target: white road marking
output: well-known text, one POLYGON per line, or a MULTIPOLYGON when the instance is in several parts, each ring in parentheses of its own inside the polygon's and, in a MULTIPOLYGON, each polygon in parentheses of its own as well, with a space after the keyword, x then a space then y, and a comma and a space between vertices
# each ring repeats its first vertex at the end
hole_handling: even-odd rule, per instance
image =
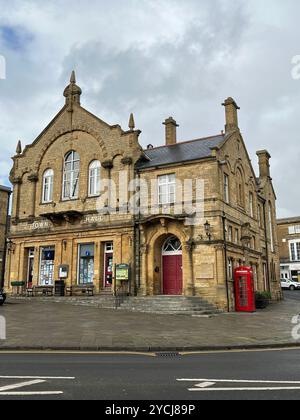
POLYGON ((225 380, 217 379, 177 379, 178 382, 194 382, 195 384, 194 388, 188 388, 188 392, 218 392, 241 391, 288 391, 295 390, 300 391, 300 381, 282 381, 250 380, 233 380, 223 379, 225 380), (266 386, 240 387, 238 384, 269 385, 270 386, 266 386), (213 388, 214 385, 219 384, 227 384, 231 384, 231 387, 221 387, 213 388), (233 384, 237 384, 237 385, 236 387, 232 387, 233 384), (270 385, 276 385, 278 386, 273 386, 270 385))
POLYGON ((34 376, 0 376, 0 379, 17 379, 15 380, 22 379, 31 379, 52 380, 74 380, 77 378, 73 377, 52 377, 34 376))
POLYGON ((3 391, 8 391, 12 390, 29 386, 39 384, 47 382, 44 380, 31 380, 33 381, 28 381, 15 384, 8 385, 6 386, 0 387, 0 393, 3 391))
POLYGON ((204 388, 206 389, 194 388, 188 389, 188 391, 193 392, 219 392, 238 391, 279 391, 296 390, 300 390, 300 387, 269 387, 271 388, 263 387, 251 387, 247 388, 204 388))
POLYGON ((200 383, 196 385, 194 385, 198 388, 207 388, 212 386, 215 385, 215 382, 203 382, 201 383, 200 383))
POLYGON ((23 380, 23 382, 7 385, 0 387, 0 396, 19 396, 17 397, 24 396, 47 396, 62 395, 64 391, 37 391, 21 392, 13 391, 20 388, 46 383, 46 382, 52 380, 75 380, 75 377, 53 377, 31 376, 0 376, 0 379, 23 380))
POLYGON ((300 381, 275 381, 255 380, 231 380, 211 379, 177 379, 177 381, 182 382, 205 382, 226 383, 243 383, 264 384, 296 384, 300 385, 300 381))
POLYGON ((45 391, 43 392, 6 392, 0 393, 0 396, 48 396, 57 395, 61 395, 64 393, 61 391, 45 391))

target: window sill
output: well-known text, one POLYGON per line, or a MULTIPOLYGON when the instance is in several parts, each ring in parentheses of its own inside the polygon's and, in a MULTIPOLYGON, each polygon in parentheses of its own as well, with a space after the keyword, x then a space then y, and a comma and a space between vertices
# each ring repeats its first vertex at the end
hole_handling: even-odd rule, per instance
POLYGON ((64 198, 60 200, 60 203, 72 202, 79 201, 79 198, 77 197, 75 198, 68 198, 64 199, 64 198))
POLYGON ((96 194, 98 195, 90 195, 86 197, 86 200, 91 199, 100 198, 101 196, 101 194, 96 194))
POLYGON ((54 203, 54 201, 50 201, 48 202, 40 202, 40 206, 42 206, 53 205, 54 203))

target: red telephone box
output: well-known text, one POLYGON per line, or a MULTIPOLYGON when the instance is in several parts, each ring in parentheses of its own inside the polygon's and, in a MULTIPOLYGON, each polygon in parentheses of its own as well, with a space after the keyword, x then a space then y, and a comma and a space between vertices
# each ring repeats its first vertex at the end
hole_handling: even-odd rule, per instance
POLYGON ((254 279, 253 271, 251 267, 240 267, 235 270, 235 286, 236 308, 236 312, 256 312, 255 298, 255 294, 254 279))

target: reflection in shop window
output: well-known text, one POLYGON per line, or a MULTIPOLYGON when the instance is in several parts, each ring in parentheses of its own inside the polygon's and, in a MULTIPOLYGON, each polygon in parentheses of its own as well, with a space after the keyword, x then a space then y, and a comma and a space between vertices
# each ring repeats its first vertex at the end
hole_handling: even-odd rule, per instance
POLYGON ((78 281, 80 285, 91 284, 93 283, 94 279, 94 244, 81 244, 83 245, 79 245, 79 272, 78 281))
POLYGON ((52 286, 54 283, 54 268, 55 252, 55 248, 53 247, 46 247, 41 249, 40 271, 40 285, 43 286, 52 286))

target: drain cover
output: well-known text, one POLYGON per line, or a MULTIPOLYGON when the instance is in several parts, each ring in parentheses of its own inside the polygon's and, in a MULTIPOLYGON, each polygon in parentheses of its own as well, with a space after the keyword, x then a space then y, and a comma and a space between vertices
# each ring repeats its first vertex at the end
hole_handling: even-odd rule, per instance
POLYGON ((160 352, 156 353, 157 358, 158 357, 167 358, 173 358, 180 357, 180 353, 178 352, 160 352))

